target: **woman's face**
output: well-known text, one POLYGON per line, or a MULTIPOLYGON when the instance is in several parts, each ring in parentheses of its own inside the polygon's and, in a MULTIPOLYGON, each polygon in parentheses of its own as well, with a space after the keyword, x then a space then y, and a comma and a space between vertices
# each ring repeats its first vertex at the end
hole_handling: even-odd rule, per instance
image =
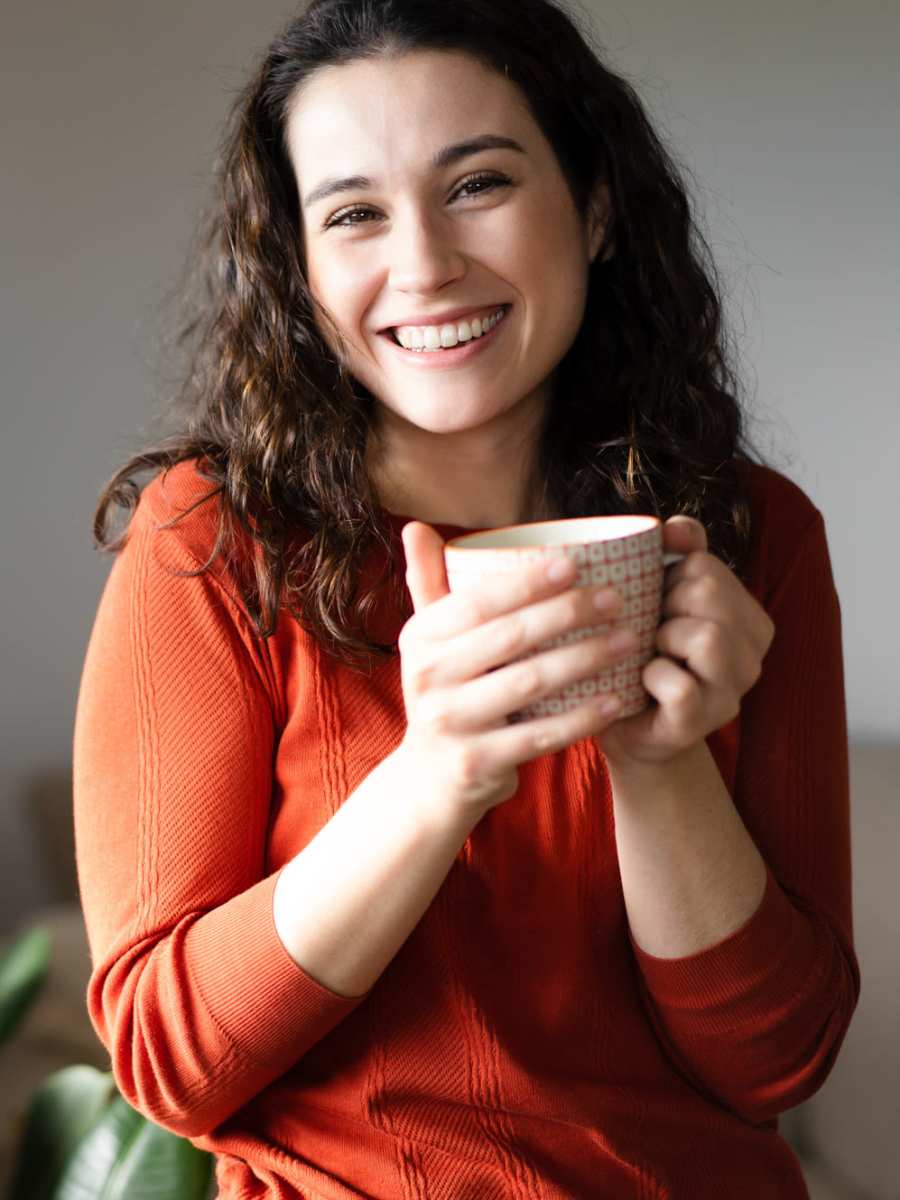
POLYGON ((299 91, 291 110, 286 134, 299 188, 301 224, 309 282, 314 298, 330 315, 346 341, 347 367, 379 401, 381 422, 396 433, 404 427, 446 436, 511 424, 547 401, 550 375, 572 344, 583 317, 589 266, 602 241, 603 225, 588 230, 581 222, 556 157, 515 86, 465 54, 428 51, 322 69, 299 91), (452 325, 458 337, 457 313, 486 318, 504 305, 506 315, 489 336, 433 353, 400 348, 387 331, 398 326, 452 325), (489 136, 509 143, 456 153, 452 148, 489 136))

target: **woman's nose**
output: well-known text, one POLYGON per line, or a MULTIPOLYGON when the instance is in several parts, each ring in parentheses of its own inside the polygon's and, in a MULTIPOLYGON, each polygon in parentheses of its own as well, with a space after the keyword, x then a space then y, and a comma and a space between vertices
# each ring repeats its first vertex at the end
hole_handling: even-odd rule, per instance
POLYGON ((398 221, 386 245, 388 251, 389 285, 399 291, 414 291, 425 292, 434 290, 451 280, 460 277, 465 272, 465 257, 456 241, 452 230, 442 226, 439 221, 422 217, 418 217, 404 221, 398 221))

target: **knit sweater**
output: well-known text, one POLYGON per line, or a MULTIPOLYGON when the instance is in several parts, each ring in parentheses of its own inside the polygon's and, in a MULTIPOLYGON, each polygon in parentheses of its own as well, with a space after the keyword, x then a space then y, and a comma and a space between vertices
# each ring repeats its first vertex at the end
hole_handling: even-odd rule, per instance
MULTIPOLYGON (((93 967, 86 1002, 123 1096, 146 1116, 215 1153, 222 1200, 378 1198, 388 1200, 794 1200, 808 1196, 797 1159, 777 1128, 777 1115, 813 1095, 830 1073, 858 998, 860 982, 852 939, 847 742, 840 618, 822 515, 800 488, 772 469, 742 464, 753 514, 753 545, 745 584, 772 617, 776 631, 758 683, 744 696, 739 716, 706 740, 729 792, 767 867, 766 889, 756 912, 732 935, 687 957, 664 959, 645 953, 630 934, 618 865, 611 789, 602 753, 591 737, 520 766, 518 792, 476 824, 429 907, 376 984, 361 998, 335 994, 292 961, 273 925, 273 892, 279 874, 404 735, 405 715, 397 656, 367 674, 339 664, 284 610, 271 639, 258 639, 227 563, 191 576, 209 558, 217 521, 215 500, 160 528, 212 488, 188 461, 147 485, 106 583, 86 653, 74 727, 76 859, 93 967)), ((409 518, 387 513, 394 538, 409 518)), ((460 526, 435 525, 444 538, 463 532, 460 526)))

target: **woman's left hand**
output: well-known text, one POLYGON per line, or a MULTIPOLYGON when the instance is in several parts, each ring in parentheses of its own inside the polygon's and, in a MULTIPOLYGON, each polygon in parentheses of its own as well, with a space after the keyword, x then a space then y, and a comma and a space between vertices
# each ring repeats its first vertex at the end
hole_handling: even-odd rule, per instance
POLYGON ((594 738, 611 765, 627 768, 631 764, 662 764, 688 751, 738 715, 742 698, 760 678, 763 660, 774 638, 774 622, 723 561, 707 552, 707 535, 701 522, 686 516, 675 516, 663 525, 663 553, 681 552, 687 557, 667 569, 660 625, 655 642, 661 657, 654 657, 643 669, 642 680, 651 698, 649 707, 642 713, 615 722, 594 738))

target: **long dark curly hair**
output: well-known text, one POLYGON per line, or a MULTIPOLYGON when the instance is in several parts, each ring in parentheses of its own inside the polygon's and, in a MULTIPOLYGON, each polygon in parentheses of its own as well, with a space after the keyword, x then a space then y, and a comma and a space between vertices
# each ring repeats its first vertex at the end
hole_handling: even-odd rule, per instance
POLYGON ((611 198, 610 257, 598 253, 590 272, 584 319, 574 342, 557 369, 557 382, 539 439, 533 477, 543 489, 541 511, 562 517, 635 512, 694 515, 706 526, 710 548, 740 575, 750 548, 750 506, 739 479, 737 461, 762 461, 746 440, 714 264, 695 222, 680 171, 655 132, 633 87, 603 63, 586 21, 550 0, 312 0, 277 36, 230 110, 215 171, 216 197, 199 218, 179 306, 176 343, 189 357, 180 392, 171 398, 180 430, 133 457, 105 484, 94 518, 95 543, 111 553, 121 549, 128 534, 108 529, 111 504, 133 513, 141 491, 133 475, 194 459, 201 476, 214 485, 201 502, 218 505, 218 537, 203 570, 241 543, 254 548, 242 577, 243 600, 261 638, 272 635, 282 605, 337 658, 354 668, 398 650, 371 637, 366 624, 382 586, 397 587, 399 549, 377 497, 364 457, 374 412, 373 398, 331 351, 313 320, 317 307, 307 284, 296 181, 285 140, 286 115, 297 89, 322 67, 425 49, 465 52, 517 85, 556 155, 580 216, 586 220, 595 186, 605 182, 611 198), (360 595, 364 561, 377 545, 387 552, 385 571, 360 595))

